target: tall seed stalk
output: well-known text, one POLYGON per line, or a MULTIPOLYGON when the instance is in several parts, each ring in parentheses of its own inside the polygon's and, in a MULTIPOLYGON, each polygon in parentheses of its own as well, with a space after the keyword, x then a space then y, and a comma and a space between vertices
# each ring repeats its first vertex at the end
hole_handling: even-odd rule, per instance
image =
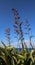
POLYGON ((14 26, 15 34, 17 34, 17 36, 19 39, 17 40, 20 40, 22 45, 22 49, 24 46, 23 41, 24 43, 24 37, 22 29, 22 24, 23 22, 18 21, 20 20, 20 16, 19 15, 18 10, 13 8, 12 10, 14 14, 14 26))
POLYGON ((10 38, 10 28, 7 28, 5 31, 7 42, 8 40, 9 47, 11 45, 10 38))
POLYGON ((27 19, 26 18, 25 24, 25 28, 27 32, 28 37, 29 36, 30 45, 33 49, 32 41, 32 37, 33 37, 31 33, 30 35, 31 31, 31 28, 29 23, 27 19))

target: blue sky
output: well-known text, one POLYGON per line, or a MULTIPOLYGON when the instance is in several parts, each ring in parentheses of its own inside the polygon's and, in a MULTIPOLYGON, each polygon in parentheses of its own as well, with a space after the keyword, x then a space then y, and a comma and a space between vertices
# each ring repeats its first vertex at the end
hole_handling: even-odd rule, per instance
POLYGON ((14 22, 13 14, 11 10, 13 8, 17 8, 19 12, 21 19, 19 20, 23 21, 26 17, 31 25, 32 30, 32 34, 33 34, 35 40, 35 0, 0 0, 0 42, 1 40, 5 41, 5 36, 4 32, 6 28, 10 27, 11 29, 11 37, 13 41, 14 37, 14 31, 12 30, 14 30, 13 26, 14 22))

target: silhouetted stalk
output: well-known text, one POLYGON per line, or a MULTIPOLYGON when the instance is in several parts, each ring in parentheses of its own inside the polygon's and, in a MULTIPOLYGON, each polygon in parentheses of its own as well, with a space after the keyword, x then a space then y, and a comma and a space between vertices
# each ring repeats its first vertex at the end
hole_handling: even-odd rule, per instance
POLYGON ((22 48, 24 47, 23 42, 24 44, 24 40, 23 36, 24 36, 22 31, 22 27, 20 26, 22 26, 22 22, 19 21, 20 17, 17 9, 12 9, 12 10, 14 14, 14 21, 15 19, 14 24, 15 33, 18 34, 19 38, 20 42, 21 40, 22 48))
POLYGON ((9 46, 11 45, 10 40, 10 28, 7 28, 5 31, 6 36, 9 46))
POLYGON ((30 34, 31 31, 30 24, 29 25, 27 18, 26 20, 26 24, 25 27, 26 25, 25 29, 27 30, 27 33, 29 37, 31 47, 33 48, 31 41, 31 40, 33 36, 31 35, 30 34))

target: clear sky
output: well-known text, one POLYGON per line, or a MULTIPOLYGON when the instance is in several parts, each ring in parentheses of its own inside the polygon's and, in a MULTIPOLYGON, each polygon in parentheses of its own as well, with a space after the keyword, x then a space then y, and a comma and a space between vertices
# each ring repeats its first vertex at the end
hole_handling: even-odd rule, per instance
POLYGON ((35 38, 35 0, 0 0, 0 42, 1 40, 5 41, 5 34, 4 33, 6 32, 4 32, 6 28, 10 27, 11 29, 11 37, 13 41, 14 37, 14 33, 13 28, 14 21, 13 14, 11 10, 13 8, 17 8, 18 10, 22 21, 27 17, 28 20, 31 25, 32 29, 32 33, 34 36, 34 40, 35 38))

